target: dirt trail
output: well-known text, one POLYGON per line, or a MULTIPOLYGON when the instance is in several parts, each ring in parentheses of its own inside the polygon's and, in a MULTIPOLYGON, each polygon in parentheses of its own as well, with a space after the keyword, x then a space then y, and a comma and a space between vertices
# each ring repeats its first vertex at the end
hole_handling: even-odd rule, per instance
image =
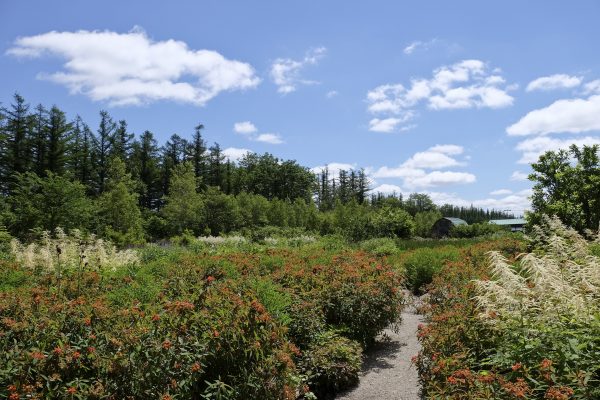
MULTIPOLYGON (((367 353, 363 365, 363 372, 361 373, 359 385, 353 389, 337 396, 335 400, 420 400, 420 390, 416 368, 411 363, 411 358, 419 352, 420 346, 416 336, 418 324, 422 322, 421 316, 416 313, 414 301, 408 305, 402 314, 402 322, 397 333, 389 329, 384 330, 384 336, 388 337, 378 341, 374 348, 367 353)), ((406 297, 413 298, 408 292, 406 297)))

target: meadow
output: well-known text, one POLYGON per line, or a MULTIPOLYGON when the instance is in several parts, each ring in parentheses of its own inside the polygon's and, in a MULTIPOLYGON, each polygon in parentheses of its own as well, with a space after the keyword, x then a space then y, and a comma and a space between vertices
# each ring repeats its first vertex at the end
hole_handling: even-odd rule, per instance
POLYGON ((561 224, 557 219, 546 219, 526 237, 507 233, 473 239, 409 240, 382 238, 350 243, 340 236, 202 237, 180 236, 169 242, 119 250, 109 242, 76 231, 66 234, 61 229, 33 243, 4 242, 0 266, 3 278, 0 287, 0 396, 12 399, 47 398, 82 399, 326 399, 358 383, 363 356, 384 328, 401 324, 400 315, 408 300, 403 288, 422 296, 425 322, 417 333, 423 349, 412 359, 418 370, 425 399, 597 399, 600 394, 600 301, 599 245, 561 224))

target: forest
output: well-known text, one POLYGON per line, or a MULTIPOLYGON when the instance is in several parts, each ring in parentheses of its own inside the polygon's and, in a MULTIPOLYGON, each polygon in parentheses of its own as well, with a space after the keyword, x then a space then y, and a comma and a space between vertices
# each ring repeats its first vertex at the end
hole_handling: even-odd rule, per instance
POLYGON ((137 136, 130 132, 126 120, 114 121, 108 112, 101 111, 98 127, 93 129, 78 116, 71 119, 57 106, 31 105, 16 93, 11 105, 0 109, 0 226, 12 235, 24 239, 39 238, 41 233, 60 227, 66 230, 79 229, 111 240, 121 246, 156 241, 184 234, 216 236, 233 232, 245 233, 264 227, 289 228, 322 234, 340 233, 355 241, 375 237, 428 237, 431 223, 442 216, 459 217, 471 224, 512 217, 507 212, 449 205, 436 206, 426 194, 414 193, 404 198, 399 194, 386 195, 370 192, 369 179, 363 170, 342 170, 334 175, 326 169, 316 173, 292 160, 282 160, 273 155, 248 153, 236 162, 227 158, 218 143, 208 145, 202 135, 205 126, 198 124, 188 139, 174 133, 164 144, 159 145, 152 132, 146 130, 137 136))

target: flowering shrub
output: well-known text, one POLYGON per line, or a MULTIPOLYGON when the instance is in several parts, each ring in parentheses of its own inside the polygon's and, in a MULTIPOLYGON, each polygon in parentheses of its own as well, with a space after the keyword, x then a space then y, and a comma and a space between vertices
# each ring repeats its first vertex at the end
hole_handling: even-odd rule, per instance
POLYGON ((477 245, 462 251, 460 261, 447 264, 434 279, 429 302, 424 308, 429 322, 418 329, 423 349, 415 359, 425 391, 430 398, 482 399, 503 398, 540 399, 600 399, 600 365, 597 360, 600 349, 600 261, 589 250, 588 243, 574 231, 566 228, 557 219, 545 219, 544 224, 534 229, 529 241, 530 253, 524 254, 525 243, 507 239, 477 245))
MULTIPOLYGON (((201 250, 152 246, 139 250, 138 261, 118 268, 85 268, 77 275, 65 274, 60 291, 55 290, 53 274, 37 274, 40 265, 23 256, 24 248, 15 253, 14 261, 0 261, 0 275, 16 277, 9 290, 0 289, 0 398, 22 399, 29 398, 143 399, 160 398, 297 399, 310 391, 331 392, 356 382, 360 366, 361 344, 371 342, 376 334, 400 315, 403 295, 397 289, 402 278, 383 259, 361 252, 320 249, 313 243, 310 248, 287 249, 255 246, 245 252, 201 250)), ((48 243, 35 248, 30 254, 43 254, 42 249, 52 250, 57 240, 67 244, 59 256, 64 267, 78 254, 75 239, 48 239, 48 243)))

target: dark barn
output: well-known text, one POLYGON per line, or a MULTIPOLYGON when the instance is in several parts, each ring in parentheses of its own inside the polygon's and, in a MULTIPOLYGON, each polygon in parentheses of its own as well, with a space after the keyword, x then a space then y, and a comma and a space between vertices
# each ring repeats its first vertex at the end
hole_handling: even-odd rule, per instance
POLYGON ((432 227, 431 234, 432 232, 432 237, 437 238, 441 238, 449 236, 450 231, 453 226, 464 225, 468 225, 466 221, 458 218, 448 217, 443 217, 436 221, 432 227))

